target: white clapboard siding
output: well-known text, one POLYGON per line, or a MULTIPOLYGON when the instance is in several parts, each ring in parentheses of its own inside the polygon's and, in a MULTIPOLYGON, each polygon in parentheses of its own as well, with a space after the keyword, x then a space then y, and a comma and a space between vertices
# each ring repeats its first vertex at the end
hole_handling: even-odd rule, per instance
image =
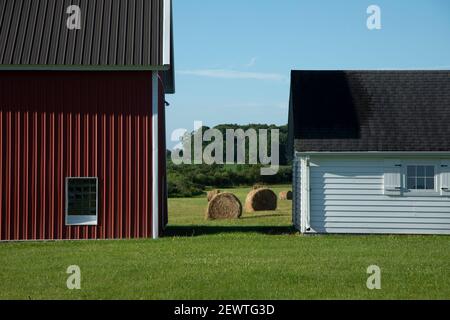
MULTIPOLYGON (((347 233, 402 234, 450 234, 450 194, 444 191, 428 196, 408 196, 403 187, 404 181, 402 162, 407 161, 412 162, 414 158, 387 160, 380 157, 343 158, 333 159, 333 156, 322 156, 310 159, 310 220, 312 233, 347 233), (396 190, 401 185, 401 191, 396 190)), ((450 173, 440 171, 440 177, 448 177, 448 181, 441 178, 443 186, 447 184, 450 189, 450 173)), ((450 161, 444 162, 440 159, 434 159, 440 168, 442 163, 450 165, 450 161)), ((300 210, 295 210, 295 215, 300 216, 300 210)))

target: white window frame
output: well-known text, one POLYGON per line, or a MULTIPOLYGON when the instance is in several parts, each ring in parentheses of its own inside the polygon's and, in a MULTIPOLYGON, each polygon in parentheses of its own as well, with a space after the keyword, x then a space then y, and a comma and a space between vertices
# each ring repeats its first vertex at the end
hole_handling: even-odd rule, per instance
POLYGON ((65 180, 65 226, 93 226, 98 225, 98 207, 99 197, 98 177, 66 177, 65 180), (96 212, 95 216, 93 215, 83 215, 77 216, 68 214, 68 207, 69 203, 68 199, 69 195, 69 180, 77 180, 77 179, 81 180, 90 179, 95 179, 96 183, 96 212))
POLYGON ((402 174, 402 178, 404 189, 403 196, 441 196, 440 183, 440 162, 435 160, 408 160, 402 162, 403 170, 402 174), (407 170, 408 166, 434 166, 434 190, 422 190, 408 189, 407 178, 407 170))

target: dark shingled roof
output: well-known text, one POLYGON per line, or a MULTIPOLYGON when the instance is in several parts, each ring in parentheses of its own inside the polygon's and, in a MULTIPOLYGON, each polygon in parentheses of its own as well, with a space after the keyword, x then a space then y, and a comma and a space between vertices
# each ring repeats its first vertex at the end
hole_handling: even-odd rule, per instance
POLYGON ((340 152, 377 151, 381 152, 392 151, 450 151, 450 71, 291 71, 291 94, 289 123, 291 136, 296 152, 340 152))
MULTIPOLYGON (((33 68, 57 70, 83 69, 110 70, 166 70, 173 64, 164 61, 164 0, 0 0, 0 69, 28 69, 33 68), (66 25, 69 15, 66 11, 70 5, 78 5, 81 10, 81 30, 69 30, 66 25)), ((164 76, 167 89, 173 92, 173 69, 164 76)))

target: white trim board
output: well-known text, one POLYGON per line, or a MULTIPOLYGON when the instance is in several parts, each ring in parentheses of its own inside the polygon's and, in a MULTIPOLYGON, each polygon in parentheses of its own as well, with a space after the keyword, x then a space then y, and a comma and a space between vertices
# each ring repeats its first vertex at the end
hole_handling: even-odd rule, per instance
POLYGON ((159 77, 158 72, 154 71, 152 74, 152 192, 151 196, 152 202, 152 239, 158 239, 159 235, 159 166, 159 132, 158 134, 159 126, 159 117, 158 113, 159 101, 159 77))
POLYGON ((450 156, 450 151, 437 152, 435 151, 392 151, 383 152, 373 151, 344 152, 302 152, 296 151, 295 154, 297 156, 331 156, 329 155, 336 156, 372 156, 370 157, 377 156, 383 157, 390 156, 416 156, 423 157, 450 156))
POLYGON ((304 233, 309 232, 311 227, 310 224, 310 174, 309 157, 300 157, 301 175, 301 203, 300 207, 301 213, 301 232, 304 233))
POLYGON ((171 63, 171 23, 172 25, 171 18, 171 0, 164 0, 163 7, 163 65, 170 65, 171 63))

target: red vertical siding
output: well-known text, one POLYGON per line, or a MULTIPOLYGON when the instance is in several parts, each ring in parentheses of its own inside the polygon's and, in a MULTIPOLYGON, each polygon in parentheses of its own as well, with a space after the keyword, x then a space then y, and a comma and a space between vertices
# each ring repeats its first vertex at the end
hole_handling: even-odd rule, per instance
MULTIPOLYGON (((138 238, 151 236, 151 114, 152 88, 151 73, 147 72, 0 72, 0 240, 45 239, 138 238), (65 226, 65 177, 99 177, 98 226, 65 226)), ((161 176, 165 175, 165 158, 162 163, 161 176)), ((161 141, 165 144, 165 136, 161 130, 161 141)))

